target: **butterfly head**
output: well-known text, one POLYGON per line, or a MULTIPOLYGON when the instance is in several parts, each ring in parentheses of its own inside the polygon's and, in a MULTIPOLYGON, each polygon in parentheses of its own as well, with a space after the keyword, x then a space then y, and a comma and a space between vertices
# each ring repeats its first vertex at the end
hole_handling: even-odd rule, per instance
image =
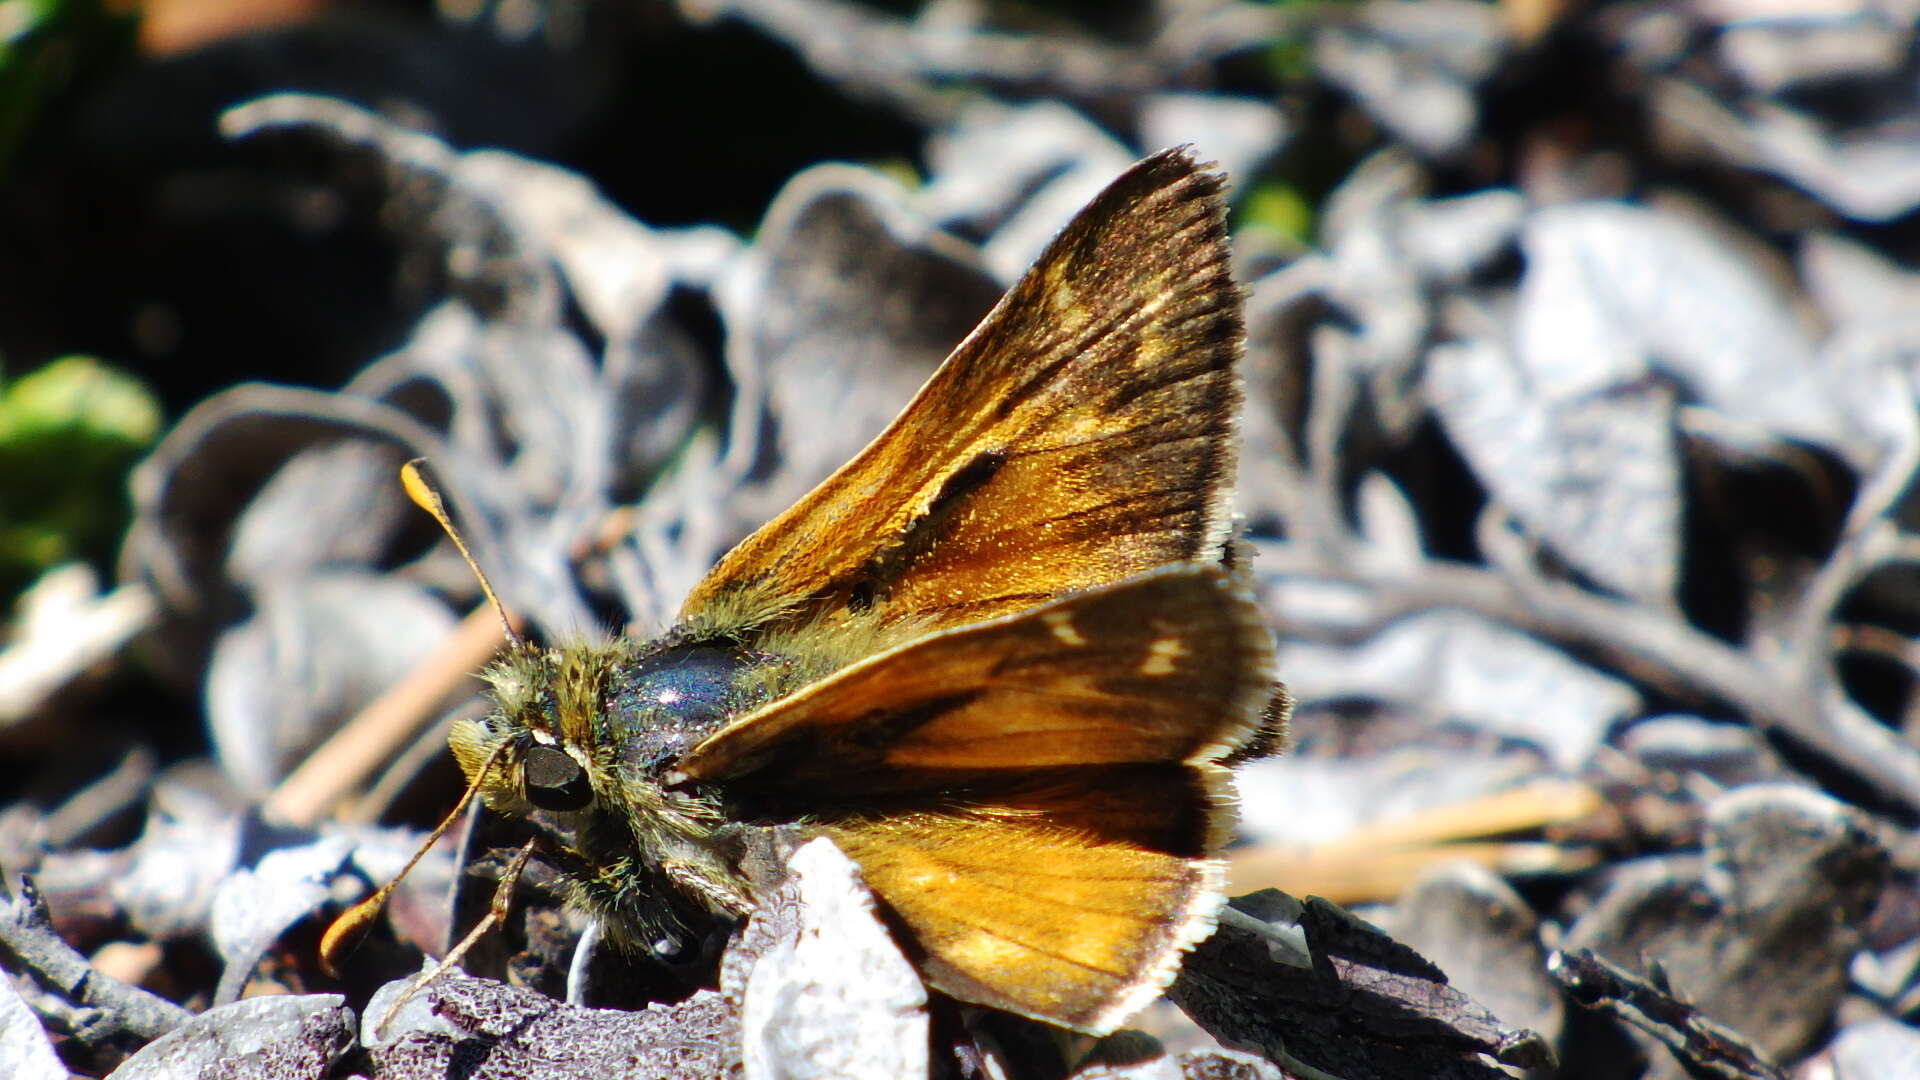
POLYGON ((542 855, 558 873, 570 903, 599 915, 611 941, 623 948, 667 957, 701 953, 697 943, 750 909, 767 854, 746 844, 747 829, 729 820, 716 793, 698 785, 670 785, 663 777, 688 750, 734 715, 756 704, 751 674, 759 657, 730 643, 686 644, 670 639, 646 644, 623 641, 548 649, 515 647, 485 673, 495 708, 484 718, 457 723, 449 738, 456 759, 487 805, 497 812, 530 819, 548 835, 542 855))
POLYGON ((655 784, 677 759, 730 718, 759 703, 760 669, 771 660, 728 642, 688 644, 669 641, 643 645, 620 640, 606 645, 575 645, 559 649, 515 648, 484 673, 495 707, 485 719, 458 723, 452 736, 453 751, 470 780, 477 780, 489 805, 504 812, 587 810, 598 800, 627 795, 634 784, 655 784), (486 762, 505 744, 489 769, 486 762))
POLYGON ((578 732, 592 729, 607 665, 598 650, 583 648, 553 650, 518 645, 483 673, 495 706, 486 718, 457 722, 449 740, 457 761, 490 807, 506 813, 523 813, 538 809, 561 813, 590 809, 606 783, 595 779, 604 770, 578 732))

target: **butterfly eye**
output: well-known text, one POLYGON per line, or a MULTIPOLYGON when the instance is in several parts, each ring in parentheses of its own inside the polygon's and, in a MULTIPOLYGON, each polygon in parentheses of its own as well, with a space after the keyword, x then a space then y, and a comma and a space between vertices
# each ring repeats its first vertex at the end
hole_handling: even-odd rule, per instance
POLYGON ((542 745, 529 748, 522 765, 526 796, 536 807, 551 811, 576 811, 591 803, 593 795, 591 785, 583 769, 570 755, 555 747, 542 745))

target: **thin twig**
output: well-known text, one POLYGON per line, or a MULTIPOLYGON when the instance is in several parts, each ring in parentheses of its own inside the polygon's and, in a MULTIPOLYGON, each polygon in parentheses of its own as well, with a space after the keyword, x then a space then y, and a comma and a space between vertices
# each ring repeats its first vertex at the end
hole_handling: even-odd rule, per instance
POLYGON ((431 763, 447 753, 447 740, 453 721, 464 718, 478 718, 485 713, 484 701, 475 699, 457 705, 433 724, 421 729, 407 746, 392 758, 364 795, 345 806, 338 813, 339 820, 351 823, 371 823, 379 821, 406 787, 431 763))
POLYGON ((93 967, 84 956, 61 939, 52 926, 46 903, 31 878, 22 875, 17 896, 11 895, 0 906, 0 943, 37 978, 73 1005, 100 1010, 104 1021, 88 1025, 85 1036, 92 1041, 104 1041, 122 1033, 148 1042, 192 1019, 187 1010, 145 990, 108 977, 93 967))
POLYGON ((425 723, 436 717, 441 703, 460 689, 505 641, 498 615, 492 607, 483 605, 468 615, 452 635, 401 681, 380 695, 303 762, 269 797, 263 810, 270 818, 301 826, 316 822, 334 803, 363 782, 409 743, 425 723))
POLYGON ((1892 517, 1911 486, 1920 463, 1920 434, 1910 432, 1897 451, 1889 453, 1872 474, 1864 478, 1853 506, 1849 511, 1838 545, 1793 603, 1786 648, 1802 658, 1830 657, 1827 631, 1846 592, 1873 570, 1898 556, 1903 540, 1892 517))
POLYGON ((43 820, 41 840, 50 850, 63 850, 75 844, 106 820, 133 807, 152 784, 156 771, 156 757, 152 750, 144 746, 136 746, 128 751, 111 770, 68 798, 43 820))
POLYGON ((1548 958, 1547 971, 1572 999, 1583 1006, 1612 1013, 1662 1041, 1693 1075, 1731 1080, 1785 1080, 1785 1074, 1764 1059, 1744 1039, 1658 987, 1596 956, 1590 949, 1569 954, 1557 952, 1548 958))
MULTIPOLYGON (((1523 584, 1496 572, 1468 564, 1431 560, 1412 571, 1384 572, 1364 558, 1329 558, 1307 543, 1258 542, 1255 568, 1264 576, 1315 578, 1368 589, 1373 607, 1364 626, 1344 621, 1334 637, 1361 639, 1412 613, 1444 608, 1465 609, 1541 636, 1595 650, 1635 677, 1681 696, 1702 695, 1739 707, 1757 726, 1776 732, 1852 772, 1889 802, 1920 818, 1920 750, 1902 742, 1893 731, 1784 675, 1778 668, 1691 627, 1676 616, 1608 598, 1563 583, 1537 578, 1523 584)), ((1329 628, 1307 625, 1283 612, 1281 621, 1293 631, 1325 639, 1329 628)))

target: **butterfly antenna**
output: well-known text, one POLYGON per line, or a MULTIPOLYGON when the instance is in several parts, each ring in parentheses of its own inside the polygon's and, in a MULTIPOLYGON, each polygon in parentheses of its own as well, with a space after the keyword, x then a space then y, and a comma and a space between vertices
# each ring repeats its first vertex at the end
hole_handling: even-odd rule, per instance
POLYGON ((526 642, 517 632, 485 573, 475 559, 460 533, 453 524, 439 492, 427 477, 422 467, 427 459, 417 458, 406 463, 401 470, 401 479, 404 490, 415 504, 433 516, 456 547, 479 583, 487 599, 499 617, 509 644, 517 650, 526 648, 526 642))
POLYGON ((370 896, 345 911, 331 923, 323 934, 318 949, 321 969, 331 977, 338 978, 344 961, 364 939, 397 886, 462 814, 509 743, 503 740, 490 754, 454 806, 422 843, 403 868, 370 896))
POLYGON ((402 1007, 412 996, 462 960, 467 952, 489 931, 503 924, 510 913, 513 892, 538 842, 536 838, 527 840, 511 859, 499 879, 487 914, 434 966, 419 976, 394 998, 375 1025, 374 1032, 383 1031, 398 1014, 402 1007))

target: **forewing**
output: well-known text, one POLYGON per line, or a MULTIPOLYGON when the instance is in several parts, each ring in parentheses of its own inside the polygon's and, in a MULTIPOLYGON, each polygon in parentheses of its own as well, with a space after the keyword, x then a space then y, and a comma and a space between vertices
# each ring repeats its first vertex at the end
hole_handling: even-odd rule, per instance
POLYGON ((1174 149, 1136 164, 1081 212, 873 443, 793 507, 736 546, 689 596, 680 617, 695 623, 739 593, 768 599, 792 616, 871 606, 884 622, 910 616, 933 626, 955 626, 1003 615, 1069 592, 1106 584, 1171 562, 1223 559, 1230 527, 1226 498, 1232 476, 1240 389, 1235 367, 1243 336, 1239 293, 1229 277, 1223 179, 1199 167, 1188 151, 1174 149))
POLYGON ((815 809, 845 800, 935 798, 953 786, 1015 771, 1078 766, 1214 762, 1232 753, 1254 735, 1272 687, 1272 641, 1255 605, 1229 574, 1211 566, 1189 565, 1160 570, 992 621, 928 635, 858 663, 729 724, 696 746, 676 767, 687 780, 728 783, 766 799, 789 792, 815 809))

